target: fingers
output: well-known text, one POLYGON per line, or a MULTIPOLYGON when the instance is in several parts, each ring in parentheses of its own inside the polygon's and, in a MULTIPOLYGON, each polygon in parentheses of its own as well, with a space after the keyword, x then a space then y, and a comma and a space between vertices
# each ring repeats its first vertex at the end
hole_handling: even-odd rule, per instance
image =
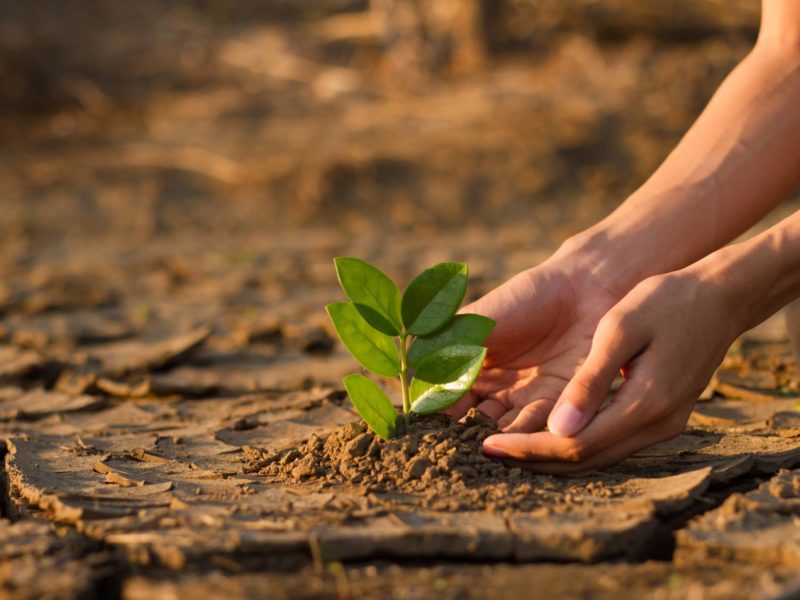
POLYGON ((663 363, 663 352, 649 351, 636 366, 632 377, 624 383, 607 408, 598 413, 588 425, 574 437, 557 436, 548 431, 530 434, 510 433, 491 436, 484 441, 484 452, 491 456, 538 463, 530 468, 539 469, 538 464, 545 464, 542 468, 567 473, 577 465, 584 469, 597 468, 618 460, 642 447, 662 440, 666 436, 672 437, 681 431, 693 404, 672 391, 674 386, 659 383, 655 376, 659 364, 663 363), (572 463, 572 467, 556 468, 547 463, 572 463))
POLYGON ((540 398, 526 405, 510 411, 498 421, 498 426, 504 433, 511 433, 534 432, 543 429, 546 423, 548 417, 555 403, 554 400, 547 398, 540 398))
POLYGON ((499 429, 504 430, 513 425, 511 431, 528 432, 542 429, 558 395, 566 383, 566 379, 558 376, 535 374, 528 378, 515 369, 484 369, 469 393, 452 407, 447 408, 443 412, 456 420, 461 419, 471 408, 475 408, 498 422, 499 429))
POLYGON ((556 436, 548 432, 541 432, 530 434, 502 434, 491 436, 484 441, 484 452, 488 455, 500 458, 512 459, 521 466, 540 472, 565 473, 575 473, 604 467, 617 462, 647 446, 664 441, 678 435, 683 428, 688 417, 688 412, 677 416, 670 415, 646 427, 635 429, 636 433, 628 436, 615 436, 614 441, 606 446, 598 446, 596 440, 581 438, 582 434, 573 439, 556 436))
POLYGON ((506 428, 517 418, 520 413, 525 407, 523 406, 517 406, 513 407, 501 417, 497 421, 497 425, 498 429, 502 431, 506 431, 506 428))
POLYGON ((503 403, 495 399, 488 399, 481 402, 476 406, 478 410, 485 415, 496 421, 500 419, 508 411, 508 407, 503 403))
POLYGON ((605 400, 613 381, 620 369, 644 349, 649 338, 644 328, 635 325, 628 316, 619 316, 613 310, 601 320, 594 335, 590 351, 585 361, 564 389, 548 419, 548 429, 557 436, 571 436, 582 430, 592 419, 605 400))
POLYGON ((499 429, 506 432, 531 432, 540 430, 544 428, 547 418, 566 382, 563 378, 545 375, 540 375, 523 385, 518 386, 509 391, 508 404, 514 408, 507 413, 498 422, 499 429))
POLYGON ((557 460, 577 463, 582 462, 628 437, 631 432, 640 431, 666 417, 670 401, 667 394, 652 384, 650 364, 657 362, 648 356, 635 372, 637 376, 624 383, 609 406, 597 414, 588 426, 574 437, 557 436, 552 432, 542 432, 530 434, 508 433, 491 436, 484 441, 484 450, 489 455, 528 461, 538 461, 557 460))
POLYGON ((505 433, 497 434, 487 437, 483 443, 483 450, 485 454, 498 458, 509 458, 521 461, 534 461, 561 460, 576 462, 584 455, 579 455, 578 444, 575 439, 556 436, 551 433, 545 431, 533 433, 505 433))
POLYGON ((517 432, 531 432, 543 429, 549 414, 566 382, 564 378, 548 375, 539 375, 527 380, 514 383, 485 397, 483 402, 478 404, 477 409, 497 421, 498 428, 502 431, 517 432))
POLYGON ((585 460, 577 462, 551 461, 537 462, 523 462, 512 460, 505 462, 543 474, 564 475, 575 475, 611 466, 649 446, 666 441, 680 434, 682 426, 676 428, 670 420, 665 420, 636 433, 629 437, 585 460))
POLYGON ((479 401, 479 397, 472 392, 470 392, 466 395, 455 404, 442 411, 445 414, 456 420, 462 418, 469 410, 477 405, 479 401))
POLYGON ((494 408, 493 404, 489 405, 490 417, 497 419, 508 410, 507 402, 493 394, 498 390, 505 390, 514 384, 515 374, 511 371, 499 369, 484 369, 481 372, 479 377, 468 394, 454 405, 442 411, 449 416, 455 419, 460 419, 472 408, 476 407, 485 414, 489 414, 481 409, 480 403, 490 397, 504 408, 502 409, 494 408))

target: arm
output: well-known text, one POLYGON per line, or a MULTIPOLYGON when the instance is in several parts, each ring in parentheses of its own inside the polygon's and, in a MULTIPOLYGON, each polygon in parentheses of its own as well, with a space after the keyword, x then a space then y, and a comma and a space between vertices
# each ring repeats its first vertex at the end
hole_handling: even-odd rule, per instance
POLYGON ((727 78, 684 138, 650 179, 608 218, 567 242, 559 253, 619 294, 624 294, 646 277, 684 267, 722 246, 741 233, 767 213, 795 187, 800 179, 800 3, 793 0, 764 0, 761 30, 754 49, 727 78))
POLYGON ((608 218, 566 242, 549 261, 510 280, 468 308, 495 318, 498 325, 489 341, 489 360, 471 396, 458 410, 472 404, 498 419, 504 433, 485 440, 486 453, 526 460, 535 469, 554 472, 602 466, 673 435, 684 425, 693 404, 735 336, 795 295, 796 219, 743 244, 717 250, 768 212, 800 181, 800 3, 793 0, 764 0, 761 32, 755 48, 729 76, 691 129, 654 175, 608 218), (627 379, 610 407, 598 413, 613 379, 622 367, 627 379), (755 286, 767 286, 771 293, 754 293, 755 286), (546 420, 551 432, 526 433, 542 429, 546 420))

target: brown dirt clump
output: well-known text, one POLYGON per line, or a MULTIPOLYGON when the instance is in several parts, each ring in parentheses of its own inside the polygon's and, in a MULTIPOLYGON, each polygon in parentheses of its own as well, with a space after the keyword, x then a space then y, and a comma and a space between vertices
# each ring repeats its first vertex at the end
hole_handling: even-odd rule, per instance
MULTIPOLYGON (((248 461, 244 471, 263 475, 277 482, 306 483, 327 486, 358 485, 386 500, 417 501, 421 506, 438 510, 532 510, 550 502, 555 491, 570 496, 565 482, 505 465, 484 455, 481 450, 483 440, 498 429, 492 420, 473 409, 459 423, 443 415, 412 417, 409 431, 393 439, 383 440, 371 433, 364 423, 348 423, 326 436, 312 435, 299 445, 274 451, 246 448, 248 461)), ((612 497, 615 491, 599 482, 575 481, 575 489, 585 495, 588 489, 594 497, 612 497)))

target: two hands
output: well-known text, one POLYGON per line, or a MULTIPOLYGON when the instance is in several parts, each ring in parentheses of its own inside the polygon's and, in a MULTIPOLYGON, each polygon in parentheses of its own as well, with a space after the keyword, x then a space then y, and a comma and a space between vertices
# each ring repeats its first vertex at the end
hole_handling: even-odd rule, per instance
POLYGON ((736 336, 800 296, 800 211, 746 242, 722 247, 753 225, 800 183, 800 4, 795 0, 764 0, 758 42, 725 81, 687 134, 648 181, 605 220, 572 240, 541 266, 525 271, 463 310, 495 318, 498 324, 488 341, 488 360, 471 394, 447 412, 458 418, 472 405, 498 420, 503 433, 486 438, 483 451, 545 473, 569 473, 607 466, 649 445, 674 437, 683 429, 695 401, 736 336), (625 381, 609 399, 609 390, 620 371, 625 381))
POLYGON ((484 451, 491 456, 524 461, 526 467, 544 473, 571 473, 606 467, 645 447, 672 438, 682 431, 694 404, 740 330, 727 288, 705 273, 701 265, 645 279, 625 293, 605 288, 593 275, 574 266, 569 259, 557 257, 520 274, 464 309, 496 319, 498 325, 488 341, 489 352, 484 370, 469 395, 448 412, 458 418, 473 406, 497 420, 502 432, 484 441, 484 451), (620 388, 609 398, 611 385, 621 371, 625 378, 620 388))

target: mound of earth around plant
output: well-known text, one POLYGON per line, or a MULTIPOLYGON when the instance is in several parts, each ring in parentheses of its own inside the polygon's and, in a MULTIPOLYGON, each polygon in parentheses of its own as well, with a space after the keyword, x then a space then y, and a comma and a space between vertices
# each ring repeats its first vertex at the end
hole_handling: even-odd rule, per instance
POLYGON ((423 507, 438 510, 531 510, 547 505, 552 506, 554 491, 569 504, 582 502, 576 495, 610 498, 616 495, 615 490, 599 481, 574 480, 576 496, 572 496, 564 480, 534 474, 517 467, 509 467, 484 455, 481 450, 482 441, 497 430, 496 424, 489 418, 473 409, 459 423, 443 415, 413 416, 408 431, 392 439, 382 440, 367 429, 365 423, 349 423, 324 436, 312 435, 298 446, 271 451, 246 447, 247 464, 243 471, 261 475, 275 482, 328 486, 359 485, 365 493, 379 494, 384 500, 413 501, 423 507))

